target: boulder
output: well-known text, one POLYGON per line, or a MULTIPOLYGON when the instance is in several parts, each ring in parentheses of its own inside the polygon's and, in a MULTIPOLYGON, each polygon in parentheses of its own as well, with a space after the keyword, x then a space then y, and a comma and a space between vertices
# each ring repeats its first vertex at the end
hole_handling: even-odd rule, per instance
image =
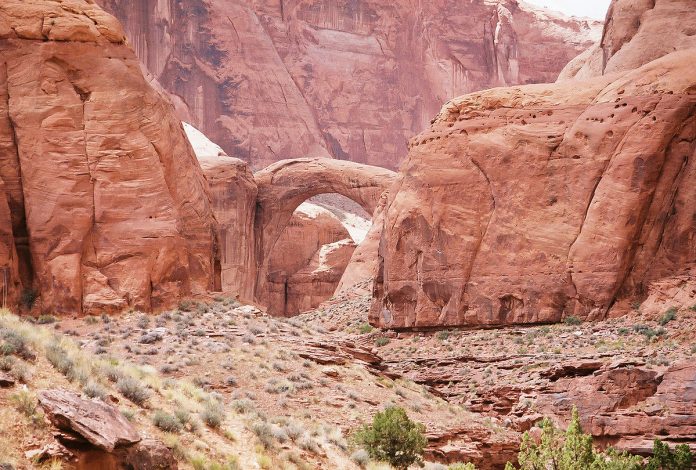
POLYGON ((46 415, 56 428, 63 431, 77 434, 94 446, 111 453, 118 447, 125 447, 139 442, 141 438, 134 426, 122 415, 118 409, 97 399, 84 399, 74 392, 62 389, 42 390, 38 394, 38 400, 46 415))

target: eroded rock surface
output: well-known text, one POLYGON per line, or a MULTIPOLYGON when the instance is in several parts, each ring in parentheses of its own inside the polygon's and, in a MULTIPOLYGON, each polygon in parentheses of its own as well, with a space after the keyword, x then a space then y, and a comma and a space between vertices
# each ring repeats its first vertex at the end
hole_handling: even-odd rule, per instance
POLYGON ((0 231, 0 263, 10 267, 12 287, 20 280, 23 289, 40 293, 40 307, 53 313, 106 312, 132 307, 148 311, 175 302, 179 297, 213 288, 214 221, 206 190, 206 183, 170 102, 147 85, 134 54, 126 45, 120 22, 91 2, 76 0, 65 1, 7 0, 0 5, 0 177, 4 184, 0 206, 0 216, 6 223, 9 206, 12 231, 17 256, 13 254, 6 230, 0 231))
POLYGON ((599 38, 600 22, 561 17, 533 10, 514 0, 500 2, 441 0, 425 2, 415 7, 412 2, 372 0, 358 2, 342 0, 259 1, 187 0, 174 3, 151 0, 98 0, 100 4, 124 23, 130 43, 149 71, 178 101, 181 119, 191 122, 222 146, 228 155, 246 160, 257 170, 283 158, 326 156, 394 168, 405 156, 407 139, 423 129, 445 100, 461 94, 494 86, 553 81, 567 62, 599 38))
POLYGON ((696 174, 696 48, 671 53, 630 72, 603 76, 583 81, 566 80, 554 84, 494 89, 457 98, 446 104, 430 129, 412 140, 410 152, 387 204, 379 252, 380 262, 371 317, 372 323, 397 328, 454 325, 478 326, 556 322, 568 316, 590 319, 604 318, 611 307, 643 295, 651 282, 688 272, 696 262, 695 221, 696 194, 692 189, 696 174))
POLYGON ((332 295, 355 247, 348 231, 337 217, 328 210, 311 203, 303 203, 296 210, 272 251, 269 263, 265 295, 261 299, 271 315, 291 316, 314 307, 332 295))

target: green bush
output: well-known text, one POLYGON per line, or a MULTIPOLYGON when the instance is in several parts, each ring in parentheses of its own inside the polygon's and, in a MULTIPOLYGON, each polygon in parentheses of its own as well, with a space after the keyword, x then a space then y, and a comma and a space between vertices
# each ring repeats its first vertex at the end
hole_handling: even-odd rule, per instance
POLYGON ((41 315, 36 319, 36 323, 39 324, 49 324, 54 323, 56 322, 56 318, 54 316, 50 315, 41 315))
POLYGON ((425 435, 425 426, 409 419, 404 409, 399 407, 389 407, 374 416, 372 424, 365 425, 357 430, 353 437, 354 443, 365 449, 372 458, 379 461, 386 461, 398 470, 407 469, 411 464, 420 462, 427 442, 425 435))
POLYGON ((659 318, 658 323, 662 326, 664 326, 671 321, 675 319, 676 319, 677 309, 674 307, 670 307, 665 313, 662 317, 659 318))
POLYGON ((27 360, 34 360, 34 355, 29 348, 26 336, 12 329, 0 328, 0 355, 5 356, 10 356, 15 355, 27 360))
POLYGON ((199 413, 201 418, 205 424, 214 429, 219 428, 223 421, 225 416, 224 409, 221 403, 212 399, 205 402, 204 405, 203 410, 199 413))
POLYGON ((362 323, 359 327, 359 333, 362 334, 368 334, 375 330, 374 329, 374 327, 368 323, 362 323))
POLYGON ((379 347, 385 346, 386 345, 390 342, 389 338, 384 337, 380 337, 375 340, 375 345, 379 347))

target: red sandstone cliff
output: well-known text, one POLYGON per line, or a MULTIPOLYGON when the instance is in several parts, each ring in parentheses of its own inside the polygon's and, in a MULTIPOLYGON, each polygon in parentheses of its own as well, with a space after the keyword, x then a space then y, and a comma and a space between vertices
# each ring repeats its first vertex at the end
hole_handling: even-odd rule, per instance
POLYGON ((39 292, 41 308, 53 312, 104 312, 129 307, 151 309, 175 302, 178 297, 213 288, 214 222, 203 176, 170 102, 152 89, 144 79, 137 58, 125 44, 125 36, 117 20, 92 3, 82 0, 4 0, 0 5, 0 225, 0 268, 9 271, 11 292, 15 298, 20 289, 39 292))
POLYGON ((422 130, 444 101, 455 96, 494 86, 553 81, 567 62, 598 39, 600 23, 560 17, 528 9, 514 0, 496 2, 441 0, 427 2, 367 0, 358 2, 343 0, 298 0, 214 1, 97 0, 123 22, 129 41, 146 67, 174 98, 181 118, 193 123, 230 155, 248 161, 257 169, 280 159, 310 156, 326 156, 395 168, 407 152, 406 140, 422 130))
POLYGON ((445 105, 430 129, 411 140, 409 154, 387 203, 379 248, 379 262, 372 315, 373 323, 395 327, 459 325, 496 325, 516 323, 556 322, 569 315, 590 319, 602 318, 625 299, 644 298, 652 283, 677 275, 693 278, 696 266, 696 191, 696 48, 692 38, 696 29, 696 11, 691 0, 662 0, 632 3, 618 0, 613 3, 601 45, 603 66, 585 80, 563 80, 555 84, 493 89, 456 98, 445 105), (629 14, 616 14, 625 5, 633 6, 629 14))

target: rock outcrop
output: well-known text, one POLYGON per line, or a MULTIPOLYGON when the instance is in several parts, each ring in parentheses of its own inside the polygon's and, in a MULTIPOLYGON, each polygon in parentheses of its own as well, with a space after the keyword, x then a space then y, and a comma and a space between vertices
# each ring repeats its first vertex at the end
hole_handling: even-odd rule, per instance
MULTIPOLYGON (((58 431, 55 435, 59 442, 58 452, 63 452, 71 457, 77 468, 103 468, 124 469, 137 468, 143 470, 176 470, 179 466, 171 450, 160 441, 149 437, 142 438, 136 429, 121 413, 118 409, 97 399, 88 400, 71 391, 62 389, 42 390, 38 395, 38 400, 46 415, 58 431)), ((50 447, 39 451, 35 458, 51 451, 50 447)))
POLYGON ((209 205, 205 181, 170 102, 150 87, 142 75, 138 60, 126 44, 120 23, 93 3, 82 0, 4 0, 0 5, 0 177, 4 189, 0 194, 0 267, 9 267, 11 291, 16 291, 18 282, 25 291, 35 290, 40 296, 40 307, 54 313, 107 312, 128 307, 150 310, 175 302, 178 297, 208 290, 213 287, 214 219, 209 205))
MULTIPOLYGON (((618 315, 633 297, 643 297, 651 282, 687 272, 696 263, 695 211, 696 146, 696 47, 671 53, 628 72, 608 74, 583 81, 565 80, 554 84, 494 89, 457 98, 445 105, 430 129, 410 141, 410 153, 387 204, 380 244, 380 260, 371 319, 374 324, 396 328, 456 325, 477 326, 556 322, 568 316, 590 319, 604 318, 612 306, 618 315)), ((693 15, 675 16, 672 21, 696 23, 693 15)), ((647 21, 634 35, 634 41, 653 26, 647 21)), ((685 5, 677 0, 661 2, 656 5, 685 5)), ((617 20, 610 18, 608 24, 618 31, 617 20)), ((652 34, 653 43, 662 39, 652 34)))
POLYGON ((242 301, 253 302, 256 272, 254 220, 256 208, 257 186, 253 176, 246 162, 229 156, 218 146, 191 125, 184 123, 184 128, 208 183, 211 205, 217 222, 216 229, 218 246, 214 269, 216 283, 215 290, 235 295, 242 301))
POLYGON ((662 374, 630 364, 614 364, 604 367, 587 377, 569 377, 559 379, 543 389, 521 397, 521 402, 531 403, 531 408, 524 411, 528 413, 535 412, 540 416, 554 416, 561 422, 567 419, 573 406, 577 406, 584 430, 593 435, 599 445, 611 446, 640 455, 650 455, 656 438, 671 445, 685 442, 692 443, 696 421, 693 404, 696 394, 693 384, 696 380, 696 366, 691 363, 680 363, 672 366, 662 374))
POLYGON ((259 1, 221 0, 183 0, 175 3, 150 0, 97 0, 124 23, 129 41, 146 67, 179 104, 180 118, 192 122, 230 155, 245 160, 257 169, 283 158, 326 156, 394 168, 406 153, 406 140, 423 129, 445 100, 492 86, 553 81, 567 62, 599 38, 600 23, 563 17, 533 10, 515 0, 497 2, 442 0, 423 2, 370 0, 358 2, 342 0, 259 1))

